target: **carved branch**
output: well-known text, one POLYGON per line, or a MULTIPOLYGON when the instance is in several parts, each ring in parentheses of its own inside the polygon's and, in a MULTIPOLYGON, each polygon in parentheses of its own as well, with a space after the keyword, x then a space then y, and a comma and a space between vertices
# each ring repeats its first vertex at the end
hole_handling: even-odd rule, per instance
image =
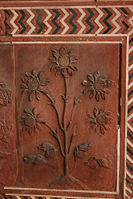
POLYGON ((63 97, 64 101, 64 106, 63 110, 62 123, 63 127, 66 128, 65 125, 65 120, 66 106, 68 98, 67 93, 67 77, 63 75, 64 83, 65 88, 65 92, 63 97))
POLYGON ((68 129, 71 125, 73 117, 74 112, 77 104, 80 102, 80 98, 85 94, 87 93, 88 89, 89 88, 84 88, 86 89, 83 89, 80 93, 78 97, 74 97, 73 107, 72 107, 70 119, 67 125, 67 131, 68 129))
POLYGON ((46 97, 50 100, 51 104, 50 104, 54 109, 56 113, 58 124, 60 129, 63 131, 62 125, 61 125, 59 113, 55 104, 55 100, 47 93, 44 93, 46 97))
POLYGON ((70 154, 73 141, 74 137, 75 137, 74 133, 73 133, 70 139, 70 142, 68 150, 68 154, 70 154))
POLYGON ((50 129, 50 133, 57 141, 59 145, 60 151, 62 156, 65 157, 65 154, 64 154, 62 145, 58 132, 52 128, 49 124, 45 122, 45 126, 48 126, 46 127, 50 129))

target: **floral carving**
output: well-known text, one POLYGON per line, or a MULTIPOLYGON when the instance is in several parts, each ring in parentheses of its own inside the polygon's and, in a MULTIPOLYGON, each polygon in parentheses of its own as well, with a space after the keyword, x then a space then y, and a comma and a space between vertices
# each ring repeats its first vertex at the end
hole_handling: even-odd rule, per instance
POLYGON ((93 115, 88 114, 89 119, 88 121, 90 124, 93 129, 94 127, 95 132, 99 132, 98 131, 102 134, 104 134, 107 129, 107 127, 111 122, 110 112, 108 112, 102 109, 94 108, 93 113, 93 115))
POLYGON ((39 165, 48 165, 46 166, 53 168, 51 169, 55 169, 55 165, 52 164, 46 159, 45 158, 43 155, 39 154, 28 154, 24 155, 23 159, 24 163, 36 165, 36 166, 39 165))
POLYGON ((77 59, 76 57, 72 57, 72 55, 71 51, 67 51, 67 49, 63 47, 62 47, 58 50, 53 49, 51 50, 52 54, 52 57, 49 57, 49 59, 53 64, 51 68, 51 70, 55 70, 55 74, 61 73, 61 74, 66 76, 66 74, 70 75, 71 77, 74 71, 77 71, 77 67, 74 64, 76 63, 77 59))
POLYGON ((0 121, 0 141, 5 142, 3 143, 8 143, 8 139, 9 133, 11 129, 11 126, 7 125, 9 124, 5 122, 7 121, 1 120, 0 121))
POLYGON ((74 148, 73 154, 74 156, 74 160, 77 161, 78 159, 82 159, 85 155, 88 150, 90 149, 91 145, 87 143, 82 143, 80 144, 74 148))
POLYGON ((36 165, 41 164, 46 164, 46 160, 45 159, 42 155, 38 154, 28 154, 23 157, 23 161, 26 163, 31 163, 36 165))
POLYGON ((40 150, 43 151, 45 157, 48 158, 52 158, 56 156, 56 150, 53 144, 45 142, 41 144, 38 146, 39 151, 40 150))
MULTIPOLYGON (((76 108, 81 100, 82 97, 87 93, 89 93, 89 98, 94 98, 97 102, 101 99, 105 100, 106 95, 110 92, 109 88, 111 87, 112 81, 105 78, 99 72, 95 72, 87 75, 87 80, 82 81, 82 85, 84 86, 77 96, 73 96, 73 102, 69 107, 72 96, 70 96, 69 86, 71 85, 68 77, 73 75, 74 72, 77 71, 77 67, 75 65, 77 58, 73 57, 71 51, 69 51, 64 47, 59 48, 51 50, 51 57, 48 58, 51 62, 51 71, 55 71, 55 76, 59 73, 64 83, 63 85, 64 87, 63 93, 56 93, 63 98, 62 104, 59 110, 60 100, 58 105, 56 96, 53 95, 45 86, 49 83, 49 79, 42 80, 39 73, 33 71, 30 73, 25 73, 25 76, 22 80, 21 87, 28 92, 29 100, 31 101, 34 95, 38 101, 39 99, 38 93, 43 93, 45 97, 49 100, 51 107, 53 110, 56 117, 56 122, 52 123, 38 119, 40 114, 35 114, 34 109, 25 109, 24 113, 21 117, 21 122, 24 130, 26 130, 30 133, 38 128, 39 124, 44 124, 48 131, 51 136, 56 140, 56 144, 58 144, 58 148, 54 145, 48 142, 44 142, 40 144, 37 148, 41 154, 28 154, 24 156, 23 161, 26 163, 37 164, 46 164, 50 166, 50 164, 56 156, 57 150, 60 154, 62 158, 63 162, 61 163, 63 171, 61 176, 57 179, 53 181, 49 184, 49 187, 54 186, 54 188, 62 186, 66 188, 72 188, 76 187, 76 189, 88 189, 86 185, 71 175, 71 171, 69 163, 69 158, 73 149, 73 156, 75 161, 83 161, 83 160, 89 152, 91 146, 87 140, 73 147, 75 137, 78 133, 73 120, 75 113, 76 108)), ((111 121, 110 113, 102 109, 94 108, 92 115, 88 114, 89 119, 88 120, 89 124, 94 128, 95 132, 99 132, 102 134, 106 133, 107 128, 111 121)), ((90 156, 88 160, 85 164, 92 168, 103 167, 107 168, 107 161, 104 159, 90 156)))
POLYGON ((87 80, 83 80, 82 83, 82 85, 86 87, 87 88, 86 91, 89 92, 89 98, 92 99, 90 98, 95 97, 96 101, 99 101, 100 97, 104 100, 105 100, 105 95, 111 92, 110 91, 108 88, 111 87, 112 83, 112 81, 104 78, 104 76, 103 76, 97 71, 97 72, 92 73, 94 74, 88 74, 87 76, 87 80))
POLYGON ((41 73, 43 72, 40 72, 36 73, 33 69, 30 73, 26 72, 24 77, 20 80, 22 80, 22 84, 20 85, 21 87, 22 88, 27 91, 28 95, 29 102, 30 101, 34 100, 33 99, 34 96, 37 100, 40 100, 39 93, 43 93, 43 94, 47 93, 46 88, 45 88, 48 83, 49 83, 49 79, 41 79, 41 73))
POLYGON ((0 105, 4 105, 5 106, 10 103, 11 103, 11 91, 10 90, 6 88, 6 84, 4 83, 0 83, 0 105))
POLYGON ((94 156, 95 157, 91 157, 85 162, 85 166, 86 164, 89 168, 94 169, 99 167, 110 168, 109 166, 109 162, 105 159, 101 158, 98 158, 94 156))
POLYGON ((23 127, 23 131, 28 131, 29 135, 30 134, 38 128, 39 128, 39 124, 43 123, 44 125, 45 123, 45 121, 41 120, 40 119, 40 113, 36 114, 35 113, 35 108, 31 109, 33 110, 28 109, 24 109, 24 113, 21 117, 21 123, 23 127))

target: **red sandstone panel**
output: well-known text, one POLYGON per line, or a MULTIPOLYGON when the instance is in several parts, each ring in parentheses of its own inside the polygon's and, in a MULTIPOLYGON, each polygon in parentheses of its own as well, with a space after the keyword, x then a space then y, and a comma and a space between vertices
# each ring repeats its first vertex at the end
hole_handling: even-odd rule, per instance
POLYGON ((2 186, 6 185, 7 186, 13 186, 16 180, 17 174, 17 160, 16 141, 16 130, 15 109, 15 78, 14 74, 15 70, 13 60, 13 46, 11 45, 1 44, 0 47, 0 185, 2 186))
POLYGON ((132 198, 133 183, 132 176, 133 165, 132 163, 133 121, 132 123, 133 103, 132 96, 133 85, 132 81, 133 73, 133 50, 132 46, 133 40, 133 25, 132 18, 133 14, 132 1, 125 0, 125 1, 108 0, 70 1, 25 1, 0 1, 0 42, 18 42, 39 41, 45 44, 19 44, 15 45, 15 51, 13 56, 13 47, 10 45, 1 45, 0 52, 0 106, 1 110, 0 115, 0 187, 7 186, 14 186, 12 187, 5 187, 6 194, 2 196, 12 199, 26 198, 30 199, 39 198, 59 198, 73 198, 78 197, 123 199, 132 198), (66 44, 56 44, 52 41, 69 41, 85 41, 85 43, 70 44, 70 42, 66 44), (128 73, 128 85, 125 89, 126 83, 125 79, 126 73, 128 73), (85 40, 93 41, 97 44, 88 44, 85 40), (12 64, 10 60, 14 60, 14 75, 12 69, 12 64), (126 99, 126 89, 128 90, 128 102, 126 99), (107 38, 110 44, 104 44, 107 38), (113 43, 120 41, 121 45, 113 43), (125 116, 127 123, 127 127, 125 127, 125 116), (15 151, 17 146, 18 155, 15 151), (17 170, 17 158, 19 159, 18 164, 17 170), (9 47, 11 50, 4 50, 9 47), (98 44, 101 40, 103 44, 98 44), (55 75, 56 71, 60 74, 55 75), (78 60, 73 59, 76 56, 78 60), (51 44, 46 43, 48 40, 51 44), (125 67, 128 66, 127 72, 125 67), (42 71, 41 75, 38 71, 42 71), (120 162, 118 158, 120 154, 120 162), (57 51, 50 51, 53 49, 57 51))
POLYGON ((19 143, 20 147, 19 162, 19 178, 23 187, 35 187, 52 189, 54 188, 61 189, 113 191, 115 192, 117 187, 119 162, 117 158, 117 142, 120 128, 119 117, 120 112, 119 101, 119 64, 120 44, 92 44, 86 43, 82 44, 77 42, 77 44, 29 44, 15 45, 16 63, 16 83, 17 113, 17 118, 19 129, 19 143))

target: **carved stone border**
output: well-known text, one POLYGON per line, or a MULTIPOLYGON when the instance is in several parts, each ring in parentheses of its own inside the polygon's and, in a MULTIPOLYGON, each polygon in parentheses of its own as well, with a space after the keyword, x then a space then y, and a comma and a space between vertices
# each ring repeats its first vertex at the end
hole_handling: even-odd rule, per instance
MULTIPOLYGON (((114 3, 114 5, 109 6, 109 4, 100 5, 97 7, 94 5, 88 5, 85 2, 85 6, 78 6, 74 5, 74 8, 78 9, 81 14, 80 8, 81 9, 88 7, 93 9, 100 14, 94 19, 92 19, 92 24, 94 27, 93 36, 107 36, 115 38, 117 36, 121 37, 126 35, 127 41, 127 45, 126 43, 127 51, 126 61, 127 67, 127 79, 128 79, 126 100, 127 104, 126 109, 126 128, 125 147, 126 151, 125 156, 125 168, 126 168, 125 172, 124 195, 124 199, 128 199, 132 198, 133 194, 132 193, 133 177, 132 173, 133 169, 133 159, 132 155, 133 151, 133 122, 132 124, 133 116, 133 7, 132 3, 129 2, 124 4, 126 5, 120 6, 120 3, 114 3), (109 14, 107 10, 112 13, 114 17, 110 19, 109 14), (119 23, 119 18, 123 19, 122 23, 119 23), (124 24, 126 24, 125 30, 123 31, 124 24), (125 18, 121 18, 121 17, 125 16, 125 18), (96 25, 99 28, 95 28, 96 25)), ((11 41, 15 44, 18 40, 23 41, 32 40, 38 41, 43 40, 50 36, 50 37, 54 38, 55 34, 35 35, 30 35, 30 39, 28 35, 17 34, 13 34, 16 31, 13 29, 13 33, 8 37, 0 37, 1 41, 11 41)), ((92 32, 85 34, 80 30, 84 27, 81 19, 79 16, 79 23, 81 27, 77 27, 78 29, 77 33, 70 33, 62 36, 62 40, 64 36, 80 36, 78 37, 87 36, 89 40, 92 32)), ((2 15, 4 10, 13 10, 20 9, 19 5, 23 3, 17 3, 13 5, 15 6, 9 7, 5 2, 2 4, 6 5, 4 9, 0 7, 2 15)), ((2 25, 1 35, 7 32, 6 28, 10 26, 6 26, 2 25)), ((15 18, 13 22, 13 17, 12 17, 9 23, 12 23, 12 27, 15 26, 15 18)), ((61 33, 55 35, 58 37, 61 37, 61 33)), ((4 17, 2 17, 2 21, 6 22, 4 17)), ((57 7, 52 3, 55 9, 57 7)), ((29 9, 25 7, 24 10, 29 9)), ((14 19, 16 15, 14 12, 14 19)), ((61 197, 65 199, 65 196, 61 197)), ((19 197, 17 194, 17 198, 19 197)), ((30 8, 33 9, 33 7, 30 8)), ((32 7, 32 2, 31 5, 32 7)), ((7 35, 9 34, 4 34, 7 35)))

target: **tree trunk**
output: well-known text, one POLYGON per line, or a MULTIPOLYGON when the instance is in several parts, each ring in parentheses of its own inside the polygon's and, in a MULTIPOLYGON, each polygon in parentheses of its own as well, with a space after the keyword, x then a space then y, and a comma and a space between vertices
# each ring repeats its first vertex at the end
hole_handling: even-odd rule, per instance
POLYGON ((64 158, 64 176, 67 176, 69 174, 68 167, 68 154, 66 154, 64 158))

